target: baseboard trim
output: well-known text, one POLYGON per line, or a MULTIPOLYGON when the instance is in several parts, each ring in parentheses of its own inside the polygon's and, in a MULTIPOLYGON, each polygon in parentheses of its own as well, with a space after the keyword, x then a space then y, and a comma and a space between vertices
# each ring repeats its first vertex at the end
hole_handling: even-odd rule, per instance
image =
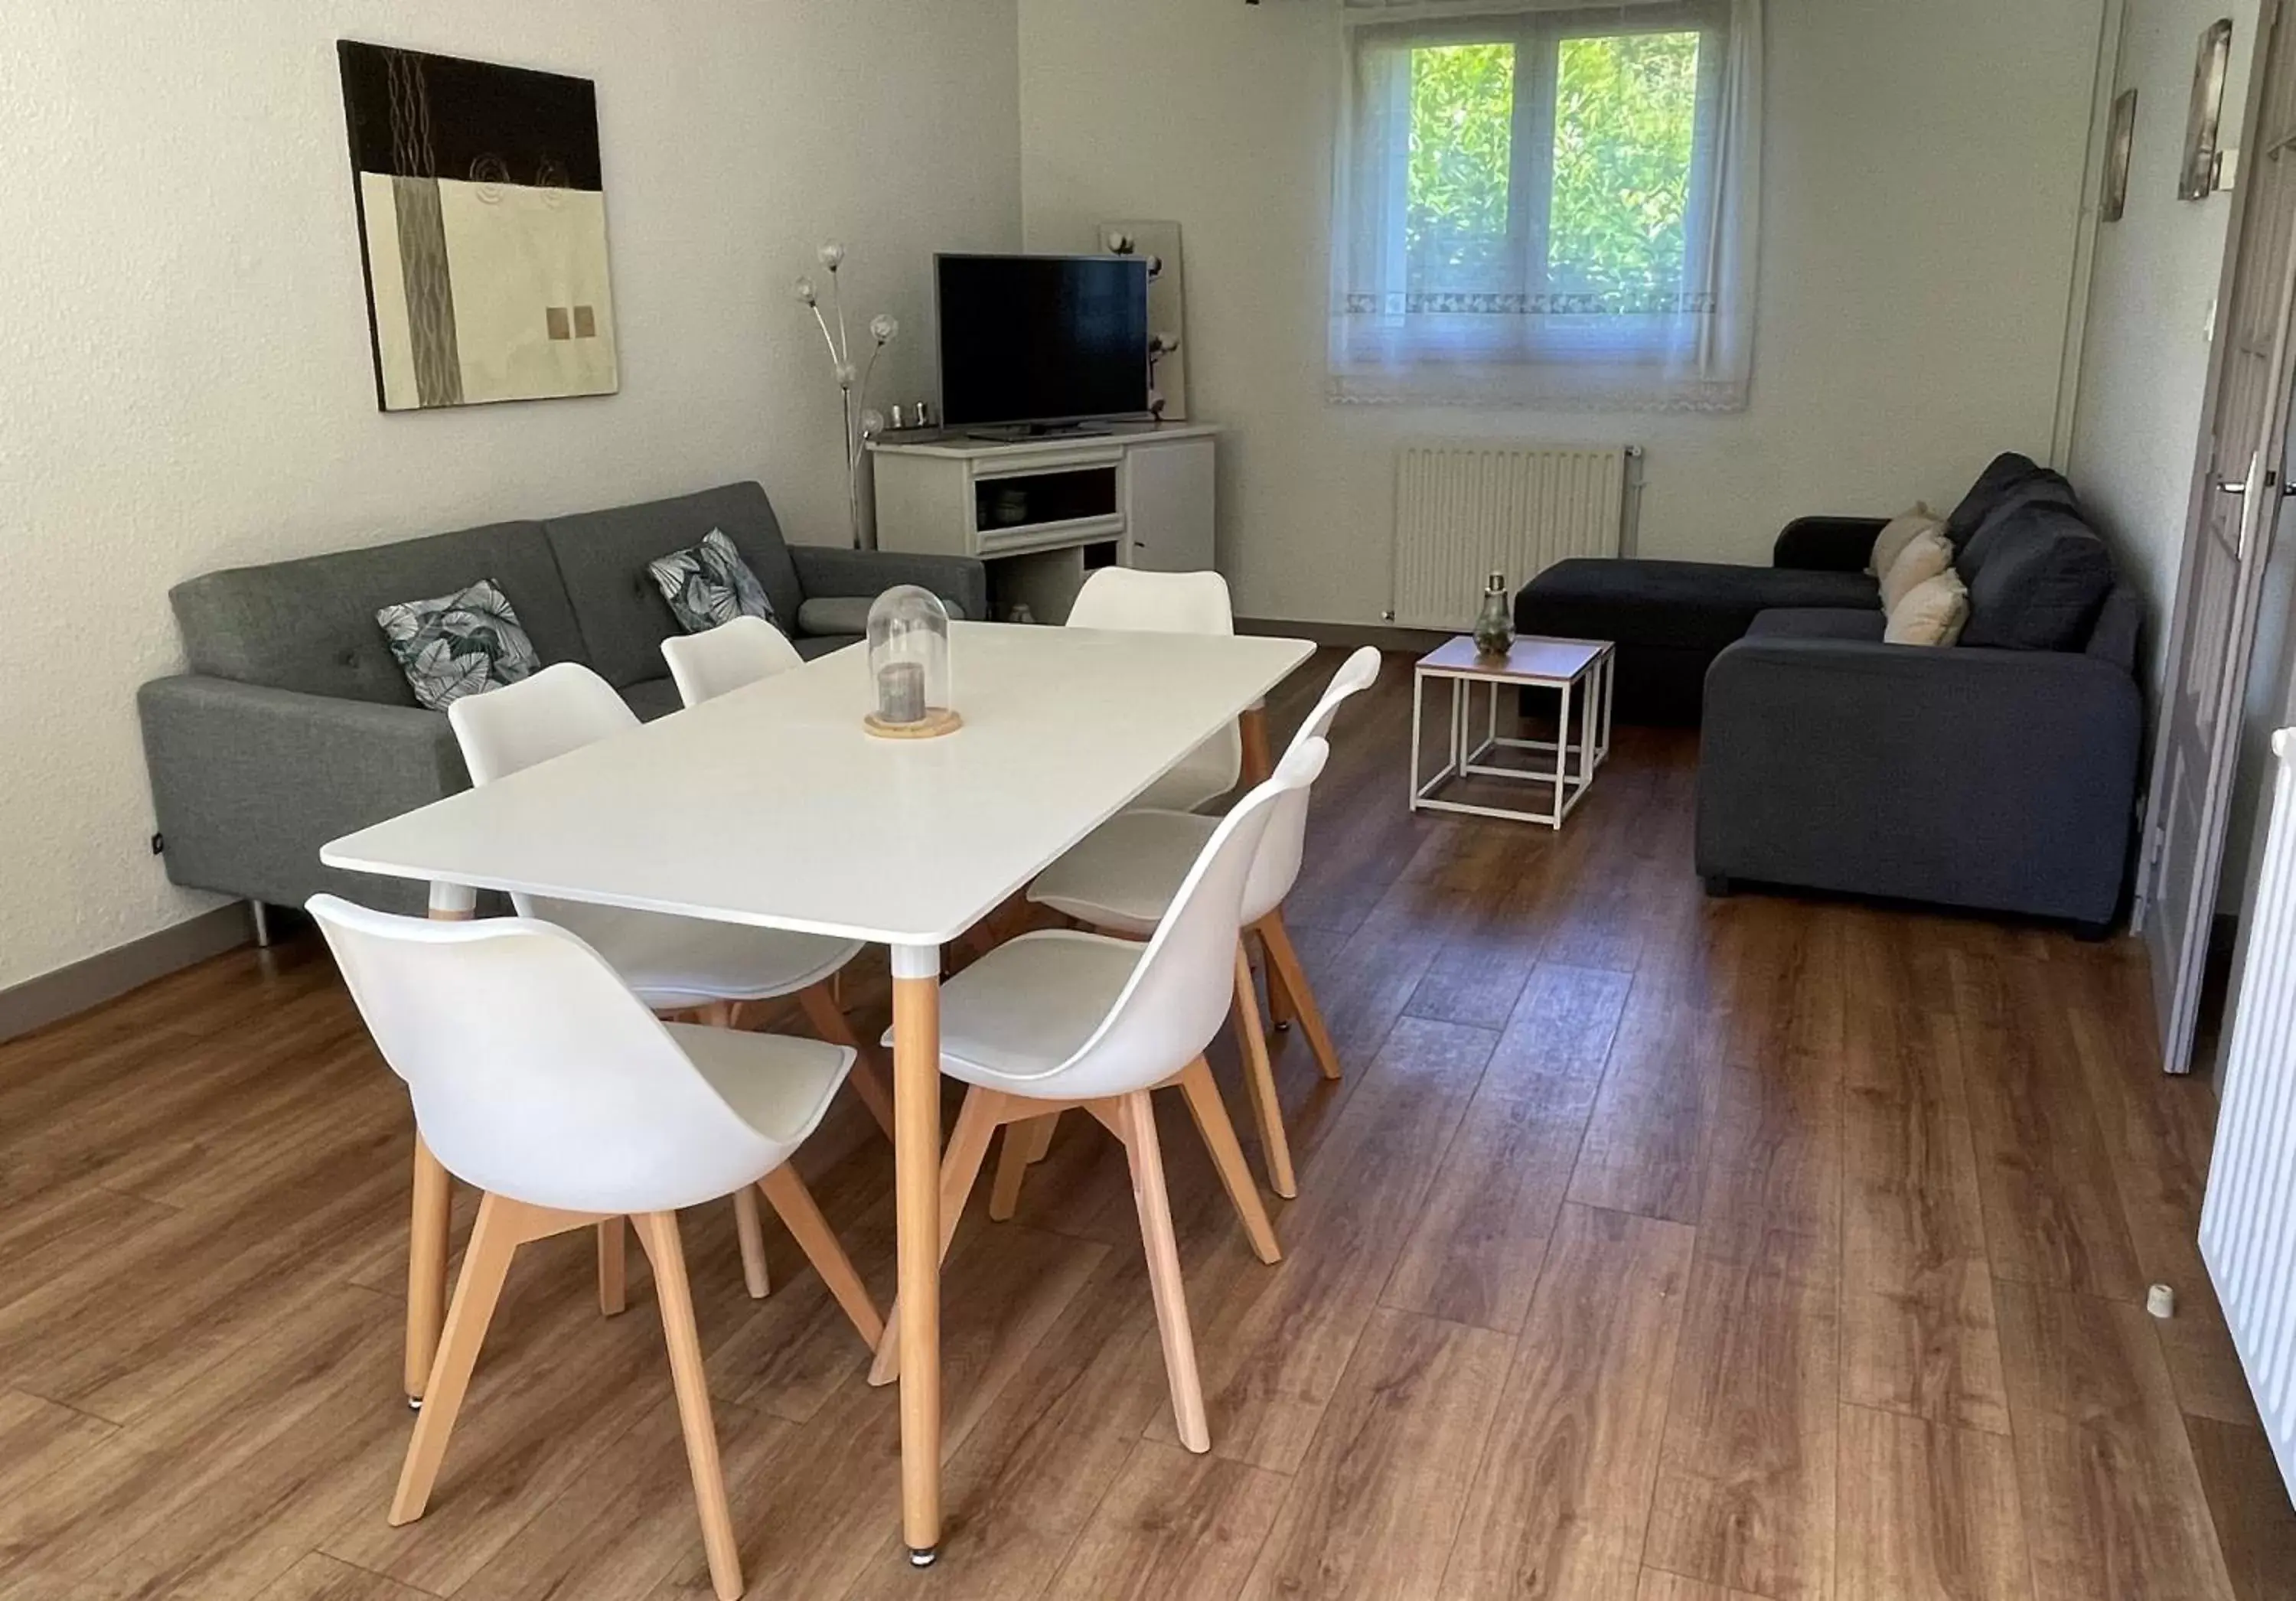
POLYGON ((232 902, 135 940, 0 990, 0 1041, 4 1041, 92 1008, 169 973, 252 941, 250 911, 245 902, 232 902))
POLYGON ((1319 645, 1349 649, 1370 645, 1378 649, 1419 655, 1428 653, 1455 636, 1447 632, 1400 627, 1396 625, 1301 621, 1237 617, 1234 627, 1240 634, 1304 638, 1319 645))

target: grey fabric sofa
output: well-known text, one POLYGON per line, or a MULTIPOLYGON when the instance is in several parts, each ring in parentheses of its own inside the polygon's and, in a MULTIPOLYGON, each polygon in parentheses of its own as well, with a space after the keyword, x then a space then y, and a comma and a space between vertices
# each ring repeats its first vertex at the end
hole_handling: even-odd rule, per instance
POLYGON ((373 617, 381 605, 452 592, 484 577, 500 584, 545 664, 578 661, 598 671, 647 719, 678 707, 659 645, 679 628, 645 568, 650 561, 722 529, 761 579, 800 652, 809 658, 853 642, 856 634, 806 632, 808 615, 849 625, 853 608, 807 603, 869 598, 898 583, 922 584, 974 619, 988 614, 986 571, 976 560, 787 545, 762 487, 741 481, 674 498, 537 521, 503 523, 194 578, 170 590, 190 671, 144 684, 137 702, 167 868, 173 883, 271 904, 298 905, 322 890, 392 909, 420 910, 422 890, 324 868, 316 854, 325 841, 468 787, 468 777, 445 715, 419 707, 373 617))
MULTIPOLYGON (((2143 701, 2135 676, 2143 607, 2134 591, 2113 581, 2103 544, 2083 522, 2064 480, 2020 457, 2001 457, 1948 523, 1973 605, 1962 645, 1932 648, 1883 644, 1884 618, 1876 606, 1767 609, 1716 656, 1705 677, 1696 824, 1696 869, 1718 893, 1742 881, 1812 888, 2068 920, 2087 935, 2102 934, 2118 914, 2128 863, 2143 739, 2143 701), (2054 544, 2072 549, 2084 571, 2057 616, 2035 630, 2011 612, 2038 603, 2004 564, 2054 544)), ((1799 558, 1845 568, 1869 550, 1878 522, 1843 519, 1800 529, 1799 558)))

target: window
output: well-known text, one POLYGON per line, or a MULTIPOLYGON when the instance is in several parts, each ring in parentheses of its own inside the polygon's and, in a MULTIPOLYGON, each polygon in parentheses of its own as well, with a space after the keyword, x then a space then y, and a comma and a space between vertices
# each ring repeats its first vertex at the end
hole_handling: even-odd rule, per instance
POLYGON ((1347 0, 1352 86, 1343 111, 1334 227, 1332 370, 1337 398, 1556 406, 1732 407, 1743 405, 1748 375, 1759 135, 1759 0, 1649 0, 1589 10, 1440 15, 1440 4, 1347 0))

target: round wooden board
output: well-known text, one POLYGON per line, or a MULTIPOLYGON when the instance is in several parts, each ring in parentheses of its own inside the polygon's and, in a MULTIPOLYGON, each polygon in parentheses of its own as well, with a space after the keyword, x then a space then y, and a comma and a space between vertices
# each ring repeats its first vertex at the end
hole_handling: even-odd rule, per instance
POLYGON ((929 711, 924 718, 914 724, 890 724, 881 721, 873 712, 864 716, 863 726, 867 733, 879 738, 908 740, 931 738, 952 733, 963 726, 963 717, 953 710, 937 709, 929 711))

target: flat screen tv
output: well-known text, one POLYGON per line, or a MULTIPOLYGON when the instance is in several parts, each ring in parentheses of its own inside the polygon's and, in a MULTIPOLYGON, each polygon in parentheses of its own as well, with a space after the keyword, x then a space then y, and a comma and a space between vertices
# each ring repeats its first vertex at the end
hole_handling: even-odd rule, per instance
POLYGON ((1144 259, 1086 256, 942 254, 936 257, 936 304, 943 421, 948 427, 1057 424, 1149 414, 1147 266, 1144 259))

